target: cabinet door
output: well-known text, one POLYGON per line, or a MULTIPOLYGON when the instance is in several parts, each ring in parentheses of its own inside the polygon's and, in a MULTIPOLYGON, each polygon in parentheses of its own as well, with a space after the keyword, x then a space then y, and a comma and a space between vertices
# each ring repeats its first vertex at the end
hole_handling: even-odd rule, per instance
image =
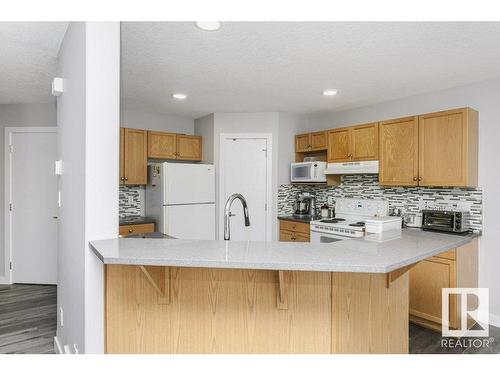
POLYGON ((351 152, 350 154, 351 146, 351 128, 340 128, 338 129, 330 130, 328 133, 328 162, 340 162, 351 161, 351 152))
POLYGON ((280 230, 280 238, 279 240, 283 242, 290 242, 294 241, 294 233, 290 231, 284 230, 280 230))
POLYGON ((352 148, 351 152, 352 160, 357 161, 374 160, 378 160, 379 150, 379 144, 378 123, 370 123, 372 124, 361 125, 352 127, 351 133, 352 141, 351 139, 352 148))
POLYGON ((184 160, 189 160, 198 161, 202 159, 202 136, 178 135, 176 137, 177 159, 184 160))
MULTIPOLYGON (((442 258, 438 258, 432 257, 419 263, 410 270, 410 315, 422 319, 439 328, 442 322, 442 288, 453 288, 456 286, 455 261, 442 258)), ((450 295, 449 308, 450 313, 449 320, 451 327, 456 328, 457 321, 456 296, 450 295)))
POLYGON ((159 132, 153 131, 148 131, 148 157, 158 159, 176 159, 176 134, 172 133, 159 132))
POLYGON ((301 134, 295 136, 295 151, 298 152, 304 152, 311 151, 312 146, 311 143, 310 134, 301 134))
POLYGON ((397 186, 416 186, 418 183, 418 118, 416 117, 410 117, 380 122, 379 127, 379 183, 382 185, 397 186))
POLYGON ((308 234, 300 233, 296 233, 295 236, 295 242, 310 242, 310 235, 308 234))
POLYGON ((467 186, 468 135, 467 128, 467 109, 453 110, 419 116, 419 174, 421 186, 467 186))
POLYGON ((147 184, 147 132, 143 130, 125 128, 124 131, 124 179, 126 185, 143 185, 147 184))
POLYGON ((315 132, 310 134, 311 148, 312 151, 316 151, 325 150, 327 149, 327 134, 326 130, 321 132, 315 132))
POLYGON ((120 128, 120 146, 119 167, 119 179, 120 177, 119 183, 123 185, 125 181, 124 164, 125 151, 124 148, 125 139, 124 141, 125 135, 125 130, 124 128, 120 128))

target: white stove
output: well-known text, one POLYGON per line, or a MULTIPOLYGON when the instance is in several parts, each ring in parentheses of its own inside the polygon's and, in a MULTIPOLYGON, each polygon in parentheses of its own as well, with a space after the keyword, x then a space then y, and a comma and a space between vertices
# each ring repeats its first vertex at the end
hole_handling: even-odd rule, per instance
POLYGON ((350 238, 363 237, 365 234, 365 229, 364 220, 378 216, 386 216, 388 213, 388 202, 383 200, 365 200, 341 198, 336 201, 335 206, 336 218, 315 220, 310 223, 311 238, 311 242, 316 243, 329 243, 344 240, 350 238))

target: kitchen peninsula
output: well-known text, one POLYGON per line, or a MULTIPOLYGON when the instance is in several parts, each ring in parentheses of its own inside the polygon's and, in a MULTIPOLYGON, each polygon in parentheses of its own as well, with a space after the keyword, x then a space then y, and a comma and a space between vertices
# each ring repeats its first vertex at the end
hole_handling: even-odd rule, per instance
POLYGON ((477 255, 476 239, 472 236, 451 235, 407 229, 388 234, 385 239, 371 236, 328 244, 273 242, 155 239, 112 239, 91 242, 91 249, 105 265, 105 307, 106 353, 408 353, 409 278, 408 270, 419 261, 456 248, 457 257, 476 259, 477 255))

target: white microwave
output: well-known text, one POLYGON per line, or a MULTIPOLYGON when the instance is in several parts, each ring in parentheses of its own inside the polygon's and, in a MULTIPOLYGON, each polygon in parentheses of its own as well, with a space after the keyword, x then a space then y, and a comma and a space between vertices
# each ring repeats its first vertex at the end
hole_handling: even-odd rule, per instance
POLYGON ((327 167, 327 163, 322 161, 316 161, 312 162, 297 162, 291 164, 291 182, 326 182, 326 178, 325 171, 327 167))

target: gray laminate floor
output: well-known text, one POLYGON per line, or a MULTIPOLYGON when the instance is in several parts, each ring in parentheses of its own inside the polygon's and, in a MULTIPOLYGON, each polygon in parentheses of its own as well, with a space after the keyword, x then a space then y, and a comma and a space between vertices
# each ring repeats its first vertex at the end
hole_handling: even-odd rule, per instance
POLYGON ((452 344, 456 343, 454 348, 443 347, 441 334, 416 325, 410 324, 409 336, 410 340, 409 346, 411 354, 500 354, 500 328, 495 327, 490 325, 489 332, 489 337, 483 341, 483 338, 466 338, 460 339, 460 342, 455 341, 451 341, 452 344))
MULTIPOLYGON (((0 285, 0 353, 54 353, 53 341, 56 331, 57 320, 56 291, 56 286, 44 285, 15 284, 11 286, 0 285)), ((500 353, 500 328, 490 326, 490 339, 487 347, 477 348, 443 348, 441 344, 442 337, 439 333, 414 325, 410 323, 410 354, 444 354, 479 353, 483 354, 492 353, 500 353)))
POLYGON ((50 285, 39 285, 16 284, 12 285, 0 285, 0 353, 29 353, 33 354, 54 353, 54 337, 56 332, 57 318, 56 312, 57 308, 56 286, 50 285))

